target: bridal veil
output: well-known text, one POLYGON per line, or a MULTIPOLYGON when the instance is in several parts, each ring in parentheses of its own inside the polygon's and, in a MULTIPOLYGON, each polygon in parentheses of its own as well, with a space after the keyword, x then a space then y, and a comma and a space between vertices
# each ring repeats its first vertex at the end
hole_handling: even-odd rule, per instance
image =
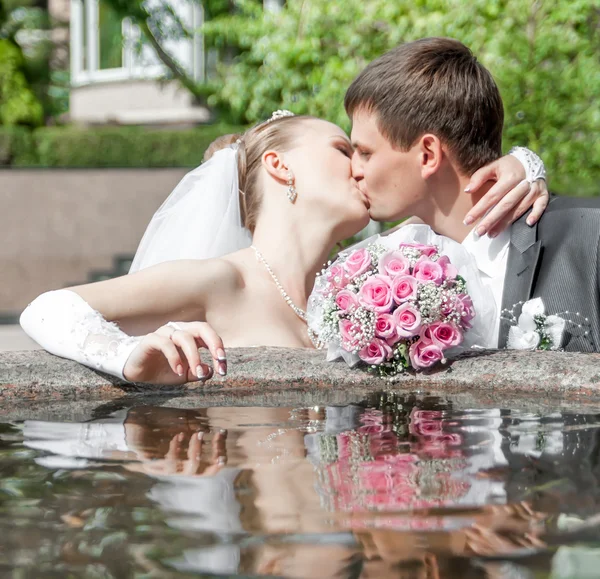
POLYGON ((207 161, 186 175, 156 212, 147 228, 136 253, 129 274, 166 261, 181 259, 206 259, 215 258, 251 246, 251 234, 243 225, 239 199, 237 143, 218 151, 207 161))

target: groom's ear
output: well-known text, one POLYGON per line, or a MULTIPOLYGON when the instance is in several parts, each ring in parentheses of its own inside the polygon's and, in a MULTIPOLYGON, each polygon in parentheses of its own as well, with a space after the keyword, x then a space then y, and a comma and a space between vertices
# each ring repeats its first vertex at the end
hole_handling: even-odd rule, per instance
POLYGON ((284 159, 281 153, 273 150, 269 150, 262 154, 262 163, 269 175, 278 180, 286 182, 288 180, 289 168, 284 159))
POLYGON ((444 154, 442 144, 440 140, 437 136, 430 134, 425 134, 420 139, 418 144, 419 148, 419 158, 422 178, 426 180, 433 175, 440 169, 444 154))

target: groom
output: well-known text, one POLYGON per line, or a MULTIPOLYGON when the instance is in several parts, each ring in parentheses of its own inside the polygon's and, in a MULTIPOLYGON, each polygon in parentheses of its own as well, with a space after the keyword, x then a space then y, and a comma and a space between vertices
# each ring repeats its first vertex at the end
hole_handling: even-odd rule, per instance
POLYGON ((537 226, 527 226, 525 215, 497 237, 477 237, 472 224, 465 221, 466 215, 480 197, 464 192, 471 174, 480 167, 500 157, 504 113, 500 93, 491 75, 466 46, 455 40, 443 38, 429 38, 401 45, 369 64, 354 81, 346 93, 345 108, 353 123, 352 140, 355 147, 353 173, 370 204, 371 217, 376 220, 391 221, 410 216, 418 217, 437 232, 463 244, 474 257, 484 284, 491 289, 499 314, 495 321, 499 347, 506 347, 510 323, 500 318, 500 310, 519 310, 519 303, 534 297, 542 297, 547 314, 558 314, 568 320, 561 346, 568 351, 600 352, 600 199, 554 197, 537 226))

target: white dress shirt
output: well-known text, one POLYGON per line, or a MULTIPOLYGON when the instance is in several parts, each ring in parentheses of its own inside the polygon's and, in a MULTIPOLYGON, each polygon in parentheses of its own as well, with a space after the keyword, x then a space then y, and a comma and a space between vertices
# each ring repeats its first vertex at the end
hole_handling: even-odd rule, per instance
POLYGON ((495 320, 494 333, 496 337, 495 345, 497 348, 502 304, 502 297, 506 272, 510 234, 510 228, 504 231, 494 238, 490 238, 486 235, 479 237, 473 228, 461 244, 474 257, 478 268, 481 274, 482 283, 491 290, 496 305, 497 313, 495 320))

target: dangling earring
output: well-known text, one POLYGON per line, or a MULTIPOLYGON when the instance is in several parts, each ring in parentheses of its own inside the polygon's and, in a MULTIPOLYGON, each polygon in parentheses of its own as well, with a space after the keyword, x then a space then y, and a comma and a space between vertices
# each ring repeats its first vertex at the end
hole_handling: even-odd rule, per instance
POLYGON ((298 194, 296 189, 294 186, 293 177, 292 173, 288 173, 288 179, 287 183, 288 187, 287 196, 290 203, 294 204, 298 194))

